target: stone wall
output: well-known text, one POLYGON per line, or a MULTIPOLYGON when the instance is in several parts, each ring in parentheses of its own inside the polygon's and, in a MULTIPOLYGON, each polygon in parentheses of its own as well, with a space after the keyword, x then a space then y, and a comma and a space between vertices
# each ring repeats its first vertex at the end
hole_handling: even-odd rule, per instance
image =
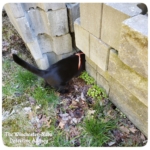
POLYGON ((143 14, 146 8, 144 5, 135 3, 80 3, 80 18, 76 19, 74 24, 75 30, 75 35, 76 43, 77 47, 83 51, 86 55, 86 69, 89 74, 96 79, 97 84, 105 89, 111 100, 143 133, 147 136, 148 134, 148 15, 143 14), (143 9, 140 9, 139 6, 142 6, 143 9))
POLYGON ((38 66, 42 69, 46 69, 53 63, 72 54, 76 47, 84 52, 86 56, 86 71, 96 80, 97 84, 105 89, 110 99, 147 137, 148 133, 148 17, 146 8, 143 4, 131 3, 81 3, 79 8, 79 3, 67 3, 69 4, 61 3, 12 3, 10 4, 6 4, 4 7, 12 23, 19 33, 30 50, 38 66))
POLYGON ((37 64, 39 68, 43 69, 47 69, 50 65, 56 62, 61 59, 66 57, 70 55, 74 52, 75 47, 74 30, 74 20, 79 17, 79 3, 72 3, 68 4, 62 3, 7 3, 4 7, 8 15, 11 22, 14 26, 24 41, 26 45, 29 49, 37 64))

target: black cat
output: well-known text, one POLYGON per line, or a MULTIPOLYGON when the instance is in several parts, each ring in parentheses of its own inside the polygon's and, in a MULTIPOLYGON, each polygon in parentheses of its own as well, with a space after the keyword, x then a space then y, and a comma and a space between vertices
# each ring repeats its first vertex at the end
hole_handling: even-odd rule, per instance
POLYGON ((65 93, 69 91, 65 89, 65 86, 69 80, 76 76, 78 76, 84 69, 85 71, 85 56, 82 52, 78 52, 66 58, 61 60, 56 63, 51 65, 48 69, 44 70, 41 70, 37 68, 26 62, 20 58, 15 54, 13 54, 13 60, 18 64, 29 71, 43 78, 45 78, 44 79, 46 83, 47 84, 51 86, 57 90, 61 93, 65 93))

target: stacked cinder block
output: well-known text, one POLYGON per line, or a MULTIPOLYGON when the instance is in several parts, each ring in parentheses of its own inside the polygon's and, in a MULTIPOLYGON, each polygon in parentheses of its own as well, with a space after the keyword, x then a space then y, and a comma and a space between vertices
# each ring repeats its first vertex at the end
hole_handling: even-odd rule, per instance
POLYGON ((129 119, 147 136, 148 134, 148 72, 147 74, 148 68, 148 17, 145 15, 141 15, 144 11, 139 8, 137 3, 80 3, 80 18, 76 19, 74 24, 75 30, 75 38, 77 47, 83 51, 86 55, 86 69, 89 74, 94 77, 98 85, 104 88, 109 96, 111 101, 126 114, 129 119))
POLYGON ((7 3, 4 7, 12 23, 28 47, 38 66, 42 69, 46 69, 53 63, 57 62, 57 61, 70 55, 73 53, 72 42, 71 34, 69 32, 69 26, 70 28, 71 32, 74 32, 73 27, 73 23, 72 23, 78 16, 79 18, 79 4, 71 4, 70 3, 69 8, 66 7, 65 3, 7 3), (68 24, 68 14, 70 19, 71 20, 69 25, 68 24), (67 13, 67 8, 68 10, 68 11, 72 13, 67 13))

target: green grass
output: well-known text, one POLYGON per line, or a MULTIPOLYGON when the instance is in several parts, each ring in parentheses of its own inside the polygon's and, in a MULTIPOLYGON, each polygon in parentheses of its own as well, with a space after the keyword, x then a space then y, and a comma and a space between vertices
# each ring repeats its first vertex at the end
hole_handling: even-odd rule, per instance
MULTIPOLYGON (((46 116, 51 118, 52 122, 54 123, 56 119, 55 118, 56 114, 55 112, 56 106, 59 100, 59 99, 54 90, 50 88, 46 89, 42 87, 43 81, 43 79, 39 78, 33 74, 21 67, 14 63, 11 59, 5 58, 2 69, 3 69, 3 84, 2 88, 3 98, 2 104, 4 119, 2 123, 2 135, 4 144, 8 146, 29 146, 23 143, 18 144, 16 143, 10 143, 10 137, 6 136, 6 132, 12 133, 17 132, 25 133, 26 132, 35 132, 33 126, 30 121, 27 114, 24 113, 23 108, 27 107, 31 107, 32 109, 33 114, 37 115, 40 114, 46 115, 46 116), (29 101, 28 97, 32 97, 35 99, 36 103, 32 107, 29 101), (37 109, 37 105, 41 106, 39 107, 41 108, 37 109), (5 118, 5 113, 9 116, 5 118), (10 113, 15 112, 12 114, 10 113)), ((45 132, 49 131, 49 128, 45 127, 41 127, 41 130, 45 132)), ((31 137, 26 137, 26 138, 31 140, 31 137)), ((37 145, 31 144, 31 146, 35 146, 37 145)), ((54 127, 53 130, 55 130, 54 127)), ((51 130, 51 125, 50 128, 51 130)), ((55 134, 54 137, 55 139, 55 134)), ((22 138, 21 136, 20 139, 22 138)))
POLYGON ((110 138, 110 134, 109 132, 114 129, 116 128, 116 124, 115 121, 111 120, 110 120, 107 122, 103 122, 100 120, 93 118, 89 118, 91 119, 85 119, 85 130, 88 134, 92 136, 91 141, 91 146, 102 146, 107 143, 110 140, 111 136, 110 138))
POLYGON ((33 85, 33 83, 37 80, 37 76, 30 72, 25 70, 22 68, 21 67, 17 73, 16 78, 16 82, 17 82, 24 88, 26 88, 32 85, 33 85))

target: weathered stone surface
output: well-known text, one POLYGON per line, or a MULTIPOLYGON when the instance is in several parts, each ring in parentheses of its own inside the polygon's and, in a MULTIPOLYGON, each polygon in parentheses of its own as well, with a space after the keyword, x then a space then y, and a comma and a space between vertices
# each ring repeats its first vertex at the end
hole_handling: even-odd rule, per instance
POLYGON ((119 58, 127 65, 133 69, 142 76, 146 78, 148 78, 148 17, 143 15, 139 15, 134 17, 133 17, 124 21, 122 24, 121 34, 121 38, 119 50, 119 58))
POLYGON ((100 38, 100 33, 101 23, 102 7, 102 3, 81 3, 80 6, 80 14, 81 22, 81 26, 88 31, 98 38, 100 38))
MULTIPOLYGON (((11 9, 8 9, 10 8, 6 6, 10 6, 6 4, 5 3, 4 8, 8 16, 10 21, 18 32, 20 31, 17 30, 18 24, 17 26, 16 18, 14 18, 13 13, 11 9)), ((19 32, 19 34, 20 34, 20 33, 19 32)))
POLYGON ((35 9, 36 7, 36 3, 22 3, 22 7, 23 7, 25 11, 27 11, 31 9, 35 9))
POLYGON ((87 61, 89 65, 90 63, 90 66, 94 68, 96 71, 97 69, 97 65, 94 63, 96 62, 94 62, 89 58, 86 56, 86 63, 87 61))
POLYGON ((25 15, 24 11, 20 3, 8 3, 4 5, 4 7, 6 11, 9 11, 14 12, 12 14, 14 18, 18 18, 26 16, 25 15))
POLYGON ((32 42, 34 40, 34 36, 30 27, 30 25, 26 17, 20 17, 22 18, 17 18, 16 21, 17 27, 16 25, 17 30, 20 34, 22 38, 24 41, 24 42, 29 43, 27 42, 32 42))
POLYGON ((68 25, 67 9, 59 9, 61 10, 49 11, 47 12, 48 22, 48 23, 50 30, 50 35, 53 36, 60 36, 68 33, 69 32, 68 25))
POLYGON ((74 51, 71 52, 59 55, 56 55, 56 58, 58 61, 70 56, 74 53, 76 52, 74 51))
POLYGON ((121 25, 122 21, 126 20, 126 19, 139 14, 143 11, 141 9, 137 7, 137 3, 104 3, 103 6, 103 16, 102 21, 101 36, 101 40, 103 41, 112 47, 118 50, 119 48, 120 35, 121 25))
POLYGON ((79 10, 80 4, 79 3, 75 3, 71 4, 73 3, 68 3, 66 4, 68 12, 69 26, 70 32, 74 32, 74 22, 76 19, 80 17, 80 8, 79 10))
POLYGON ((28 43, 26 43, 34 59, 37 60, 43 58, 42 52, 41 52, 38 41, 36 39, 32 42, 28 43))
POLYGON ((105 78, 106 81, 108 81, 110 77, 110 73, 109 75, 108 70, 107 71, 103 71, 102 69, 97 66, 97 71, 101 76, 105 78))
POLYGON ((48 58, 49 62, 49 65, 51 65, 57 62, 58 61, 55 53, 53 51, 51 52, 47 52, 46 54, 48 58))
POLYGON ((111 78, 109 80, 110 88, 109 97, 112 102, 130 119, 133 124, 137 127, 147 136, 148 136, 148 110, 147 106, 146 106, 133 95, 132 95, 130 91, 129 91, 118 82, 115 79, 111 78))
POLYGON ((74 53, 76 52, 74 51, 68 53, 57 55, 52 51, 53 52, 50 52, 46 53, 48 57, 49 63, 51 65, 59 61, 60 60, 65 58, 68 57, 74 53))
POLYGON ((133 70, 129 68, 129 67, 122 63, 116 54, 111 49, 109 60, 109 64, 108 71, 111 76, 115 79, 129 91, 141 101, 144 105, 148 106, 148 81, 144 78, 143 78, 139 75, 133 70))
POLYGON ((40 48, 42 52, 42 53, 51 52, 53 51, 53 40, 52 39, 49 35, 45 34, 39 34, 38 37, 38 41, 40 48))
POLYGON ((39 9, 32 9, 27 12, 30 24, 33 31, 36 37, 38 34, 45 33, 49 34, 48 25, 48 20, 45 12, 44 12, 39 9))
POLYGON ((25 11, 27 11, 31 9, 36 9, 37 7, 43 10, 43 11, 47 11, 45 12, 55 10, 62 9, 66 8, 65 3, 22 3, 22 7, 23 7, 25 11))
POLYGON ((62 36, 56 37, 52 37, 53 41, 53 51, 58 55, 66 53, 72 52, 72 43, 70 34, 67 34, 62 36))
POLYGON ((108 63, 109 51, 110 47, 99 39, 90 34, 90 59, 97 64, 97 66, 101 68, 101 69, 105 71, 106 69, 107 71, 108 63))
POLYGON ((40 69, 45 70, 49 67, 49 63, 48 58, 46 54, 43 54, 43 58, 41 58, 37 60, 36 61, 36 62, 40 69))
POLYGON ((62 9, 66 8, 65 3, 36 3, 36 6, 44 10, 45 11, 50 11, 55 10, 62 9))
POLYGON ((90 36, 89 38, 89 32, 88 32, 81 27, 80 22, 80 18, 79 18, 75 20, 74 24, 75 34, 76 45, 81 51, 82 49, 82 53, 83 51, 88 58, 89 56, 89 40, 90 36))
POLYGON ((109 84, 107 80, 101 75, 97 72, 96 78, 97 84, 98 85, 104 89, 105 89, 105 90, 108 96, 109 92, 109 84))
POLYGON ((94 78, 96 82, 96 71, 86 60, 86 70, 90 76, 94 78))

